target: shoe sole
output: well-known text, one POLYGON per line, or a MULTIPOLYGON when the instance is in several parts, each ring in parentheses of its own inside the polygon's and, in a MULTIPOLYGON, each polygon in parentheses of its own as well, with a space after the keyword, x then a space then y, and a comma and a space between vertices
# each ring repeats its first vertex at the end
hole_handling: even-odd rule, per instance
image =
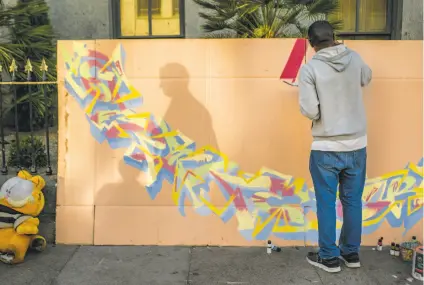
POLYGON ((315 262, 312 261, 306 257, 307 262, 310 264, 323 270, 330 273, 337 273, 341 271, 341 267, 340 266, 335 268, 330 268, 325 266, 325 265, 315 262))
POLYGON ((354 263, 350 263, 341 256, 339 258, 341 259, 348 268, 359 268, 361 267, 361 263, 359 262, 354 263))

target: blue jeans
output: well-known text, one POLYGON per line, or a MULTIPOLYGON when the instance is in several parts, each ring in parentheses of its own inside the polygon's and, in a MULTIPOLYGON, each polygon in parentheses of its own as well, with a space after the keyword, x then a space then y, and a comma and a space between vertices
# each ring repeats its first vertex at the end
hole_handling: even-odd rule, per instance
POLYGON ((340 256, 340 254, 358 253, 361 242, 362 228, 362 197, 366 175, 366 165, 367 153, 366 148, 354 151, 346 152, 311 151, 310 160, 310 170, 315 190, 317 209, 319 244, 320 249, 319 254, 321 258, 326 259, 340 256), (339 184, 339 195, 343 208, 343 224, 340 235, 338 247, 336 243, 336 197, 339 184))

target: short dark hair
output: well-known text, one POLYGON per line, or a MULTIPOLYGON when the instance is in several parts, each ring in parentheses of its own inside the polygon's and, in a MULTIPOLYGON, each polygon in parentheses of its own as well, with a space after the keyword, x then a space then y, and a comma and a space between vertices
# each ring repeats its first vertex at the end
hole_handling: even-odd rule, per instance
POLYGON ((321 48, 331 46, 334 42, 335 40, 334 29, 328 21, 322 20, 314 22, 309 28, 308 31, 308 38, 310 43, 313 47, 317 47, 321 48))

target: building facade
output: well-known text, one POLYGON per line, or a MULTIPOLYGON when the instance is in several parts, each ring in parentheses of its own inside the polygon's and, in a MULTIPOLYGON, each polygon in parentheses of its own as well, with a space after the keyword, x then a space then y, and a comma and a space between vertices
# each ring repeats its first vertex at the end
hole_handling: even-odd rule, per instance
MULTIPOLYGON (((197 38, 202 37, 202 20, 199 16, 200 8, 191 0, 58 0, 47 0, 50 7, 50 13, 52 24, 57 34, 59 39, 145 38, 197 38)), ((344 28, 340 33, 343 38, 352 39, 386 39, 423 40, 423 0, 342 0, 340 12, 334 16, 344 20, 344 28)))

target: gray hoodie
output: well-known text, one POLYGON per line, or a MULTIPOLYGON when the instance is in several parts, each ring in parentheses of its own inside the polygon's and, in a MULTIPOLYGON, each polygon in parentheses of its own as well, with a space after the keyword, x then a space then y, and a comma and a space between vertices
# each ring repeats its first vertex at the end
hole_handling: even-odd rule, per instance
POLYGON ((336 140, 340 141, 354 139, 366 135, 366 117, 362 93, 362 88, 370 83, 372 76, 371 70, 357 53, 348 49, 343 43, 335 46, 320 50, 316 54, 307 64, 303 65, 300 71, 299 86, 299 101, 302 114, 312 120, 312 134, 315 140, 336 140))

